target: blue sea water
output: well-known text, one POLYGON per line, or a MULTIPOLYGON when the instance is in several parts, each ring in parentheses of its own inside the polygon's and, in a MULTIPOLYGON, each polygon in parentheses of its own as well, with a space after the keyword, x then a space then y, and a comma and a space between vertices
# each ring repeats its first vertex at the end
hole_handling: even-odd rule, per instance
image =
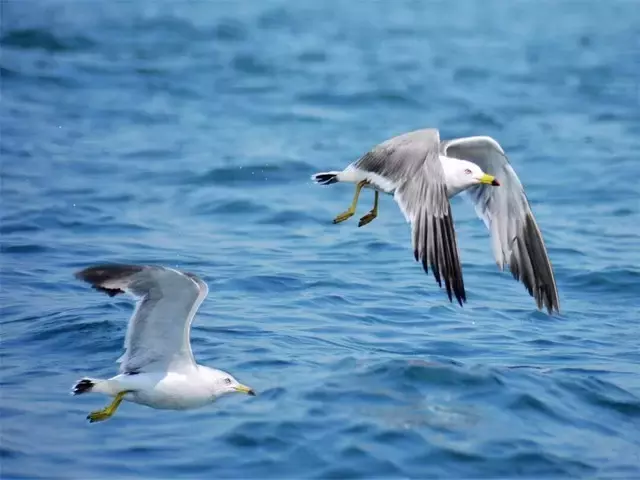
MULTIPOLYGON (((1 311, 0 471, 2 478, 571 478, 640 478, 640 56, 640 10, 634 0, 433 2, 400 1, 182 1, 9 0, 1 3, 1 311), (319 187, 308 181, 313 172, 341 168, 374 145, 396 134, 423 127, 439 127, 444 138, 490 134, 503 145, 525 186, 554 264, 563 309, 560 317, 538 312, 522 286, 494 266, 487 230, 461 198, 453 201, 468 299, 464 309, 454 305, 412 259, 409 227, 391 198, 383 197, 379 219, 359 230, 356 218, 336 226, 330 220, 347 206, 354 190, 346 185, 319 187), (156 263, 186 269, 204 278, 211 288, 192 328, 194 354, 199 362, 225 369, 260 392, 257 397, 229 396, 208 407, 188 412, 158 411, 126 402, 109 422, 88 425, 84 416, 109 401, 100 395, 68 396, 72 382, 85 375, 114 375, 132 305, 128 298, 102 296, 74 279, 72 272, 96 262, 156 263)), ((371 192, 364 192, 358 214, 370 209, 371 192)))

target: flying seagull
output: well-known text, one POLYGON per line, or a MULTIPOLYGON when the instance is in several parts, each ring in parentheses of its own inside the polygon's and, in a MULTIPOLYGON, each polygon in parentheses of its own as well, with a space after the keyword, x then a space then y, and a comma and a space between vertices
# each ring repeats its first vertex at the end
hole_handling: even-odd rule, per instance
POLYGON ((498 266, 502 271, 507 264, 515 279, 522 282, 541 310, 544 306, 550 314, 554 311, 559 312, 559 300, 553 270, 540 232, 519 179, 498 142, 488 136, 477 136, 441 141, 437 129, 421 129, 397 136, 378 145, 341 171, 323 172, 311 176, 316 183, 327 185, 339 182, 356 183, 355 195, 349 208, 334 219, 334 223, 340 223, 354 215, 360 191, 363 187, 375 189, 373 209, 360 219, 359 227, 370 223, 378 215, 378 196, 380 191, 392 195, 412 228, 412 242, 415 259, 421 263, 427 273, 430 267, 437 282, 441 287, 443 280, 450 302, 453 294, 460 305, 466 301, 466 297, 449 199, 462 191, 471 200, 479 217, 484 221, 491 234, 493 253, 498 266))
POLYGON ((125 353, 119 360, 121 373, 109 379, 84 378, 77 382, 72 391, 74 395, 96 392, 114 397, 113 402, 104 409, 90 413, 87 418, 93 423, 111 418, 123 400, 145 405, 158 409, 170 409, 179 410, 197 408, 210 403, 223 394, 239 392, 255 396, 253 389, 239 383, 234 377, 223 371, 196 364, 190 345, 190 327, 196 312, 209 291, 207 285, 195 275, 157 266, 119 265, 98 265, 77 272, 75 277, 89 283, 96 289, 112 296, 126 292, 137 298, 136 309, 129 321, 125 342, 125 353))

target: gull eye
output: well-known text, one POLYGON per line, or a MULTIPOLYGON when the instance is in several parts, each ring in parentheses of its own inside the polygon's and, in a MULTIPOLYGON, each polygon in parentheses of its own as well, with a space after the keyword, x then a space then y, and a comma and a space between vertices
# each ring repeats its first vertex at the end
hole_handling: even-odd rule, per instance
POLYGON ((231 384, 231 379, 229 378, 225 378, 224 382, 228 385, 229 384, 231 384))
POLYGON ((465 174, 470 175, 472 174, 472 171, 469 169, 465 169, 464 172, 465 174))

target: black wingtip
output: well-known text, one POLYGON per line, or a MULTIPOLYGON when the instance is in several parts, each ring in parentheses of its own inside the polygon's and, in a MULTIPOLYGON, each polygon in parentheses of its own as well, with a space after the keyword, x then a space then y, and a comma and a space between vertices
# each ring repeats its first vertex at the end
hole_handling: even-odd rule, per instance
POLYGON ((514 278, 522 283, 527 291, 534 299, 539 310, 546 310, 549 315, 553 315, 554 311, 559 314, 559 299, 553 269, 549 260, 541 233, 531 213, 528 213, 521 231, 514 240, 514 246, 509 261, 509 267, 514 278))
POLYGON ((119 294, 124 293, 124 290, 117 288, 106 287, 105 283, 125 278, 141 271, 145 267, 136 265, 114 264, 102 264, 89 267, 79 271, 74 274, 75 278, 89 283, 94 289, 105 293, 112 297, 119 294))
POLYGON ((423 214, 419 219, 419 223, 413 227, 414 258, 421 263, 426 274, 430 267, 434 278, 441 289, 444 284, 449 302, 453 303, 454 297, 461 307, 466 301, 466 295, 461 267, 457 249, 457 244, 450 207, 446 215, 439 217, 431 217, 427 219, 423 214))
POLYGON ((144 267, 139 265, 117 264, 101 264, 88 267, 75 273, 74 276, 79 279, 94 284, 101 283, 113 279, 119 279, 142 271, 144 267))

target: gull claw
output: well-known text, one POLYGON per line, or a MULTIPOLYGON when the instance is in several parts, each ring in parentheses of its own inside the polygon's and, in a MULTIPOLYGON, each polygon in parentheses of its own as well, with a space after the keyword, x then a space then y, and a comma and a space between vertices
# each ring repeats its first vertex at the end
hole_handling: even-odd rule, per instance
POLYGON ((106 420, 111 417, 112 414, 105 409, 101 410, 95 411, 87 415, 87 418, 91 424, 92 423, 103 421, 106 420))
POLYGON ((365 215, 359 220, 358 227, 361 227, 368 224, 376 218, 377 216, 374 211, 371 211, 365 215))
POLYGON ((354 215, 354 212, 350 211, 346 211, 338 215, 333 221, 334 224, 340 223, 347 220, 348 219, 354 215))

